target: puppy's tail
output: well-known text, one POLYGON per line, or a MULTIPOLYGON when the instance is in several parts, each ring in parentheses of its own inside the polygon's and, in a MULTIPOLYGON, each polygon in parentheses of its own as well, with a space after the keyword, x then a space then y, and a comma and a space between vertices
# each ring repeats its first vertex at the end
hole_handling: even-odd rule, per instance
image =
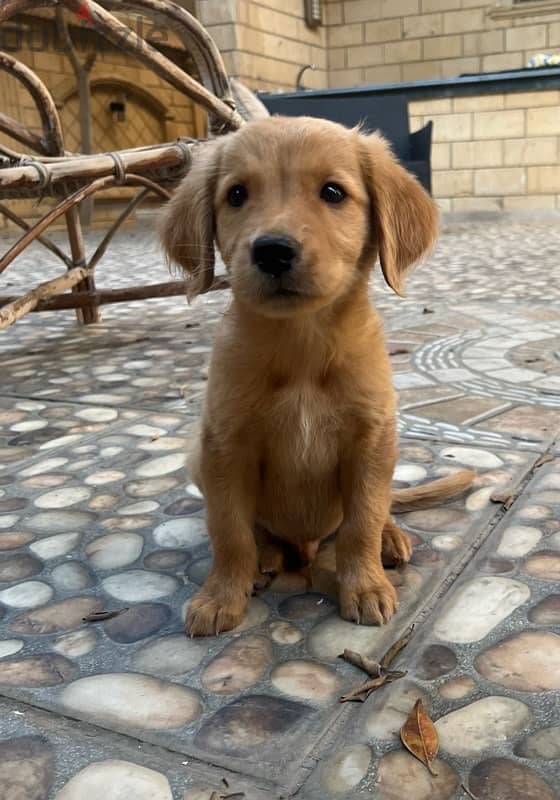
POLYGON ((431 482, 409 488, 393 490, 391 496, 391 513, 400 513, 433 507, 441 502, 459 495, 468 489, 473 483, 476 476, 474 471, 465 469, 443 478, 437 479, 431 482))

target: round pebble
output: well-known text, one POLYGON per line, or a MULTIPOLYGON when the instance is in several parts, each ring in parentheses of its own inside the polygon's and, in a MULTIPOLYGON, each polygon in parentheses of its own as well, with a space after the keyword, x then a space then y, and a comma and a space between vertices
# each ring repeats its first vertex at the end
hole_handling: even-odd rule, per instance
POLYGON ((341 642, 345 643, 344 648, 350 649, 366 655, 370 654, 381 641, 383 634, 382 629, 376 626, 359 626, 341 619, 337 614, 333 614, 317 624, 311 631, 308 642, 308 647, 310 655, 321 660, 336 661, 341 651, 341 642))
POLYGON ((281 621, 275 621, 270 626, 270 630, 272 638, 276 643, 283 645, 292 645, 298 643, 303 637, 301 630, 289 623, 281 621))
POLYGON ((119 730, 134 728, 150 730, 172 730, 189 724, 199 717, 202 709, 198 694, 190 689, 147 676, 132 673, 120 674, 109 673, 79 679, 66 688, 61 695, 62 707, 71 715, 77 714, 96 724, 119 730))
POLYGON ((523 631, 489 648, 478 656, 475 661, 475 669, 488 680, 506 688, 527 692, 540 692, 560 689, 560 636, 547 631, 523 631))
POLYGON ((372 756, 370 748, 366 745, 354 745, 343 749, 328 758, 323 764, 321 770, 321 783, 326 792, 334 794, 345 794, 355 788, 363 779, 368 771, 372 756))
POLYGON ((55 759, 51 746, 43 736, 35 735, 14 736, 0 741, 0 784, 5 800, 47 800, 47 796, 55 775, 55 759))
POLYGON ((441 452, 441 458, 450 459, 466 466, 483 469, 495 469, 503 465, 503 461, 497 456, 489 451, 481 449, 458 446, 445 448, 441 452))
POLYGON ((31 490, 39 489, 52 488, 63 485, 65 483, 69 480, 69 476, 61 474, 52 473, 50 474, 44 474, 29 478, 22 482, 21 486, 31 490))
POLYGON ((400 463, 396 468, 393 475, 393 480, 397 481, 401 481, 405 483, 411 483, 425 479, 427 476, 427 470, 423 467, 413 464, 404 464, 400 463))
POLYGON ((31 545, 29 548, 35 555, 44 560, 49 560, 61 557, 69 553, 79 544, 81 537, 81 533, 65 533, 45 538, 31 545))
POLYGON ((119 481, 125 478, 125 473, 117 470, 102 470, 94 473, 85 478, 85 484, 93 486, 101 486, 119 481))
POLYGON ((146 638, 160 631, 168 622, 171 616, 171 611, 167 605, 159 603, 140 603, 104 623, 104 629, 107 636, 118 643, 132 643, 146 638))
POLYGON ((7 514, 11 512, 22 510, 28 505, 28 501, 24 498, 16 497, 12 497, 10 498, 0 499, 0 514, 7 514))
POLYGON ((449 508, 436 508, 424 510, 409 512, 400 516, 400 520, 408 527, 419 530, 428 534, 436 534, 442 532, 451 532, 456 533, 458 529, 465 528, 469 518, 465 512, 457 509, 449 508))
POLYGON ((151 459, 137 467, 136 471, 136 475, 141 478, 149 478, 162 476, 172 473, 185 467, 185 455, 183 451, 151 459))
POLYGON ((53 646, 55 651, 71 659, 78 658, 91 652, 95 649, 97 642, 97 638, 95 633, 91 628, 76 631, 66 634, 57 638, 53 646))
POLYGON ((26 468, 20 471, 19 475, 24 478, 33 476, 53 471, 58 468, 68 463, 68 458, 62 457, 54 458, 45 459, 26 468))
POLYGON ((202 502, 193 498, 187 497, 181 498, 174 501, 165 508, 165 513, 170 516, 186 516, 202 510, 203 506, 202 502))
POLYGON ((30 533, 17 531, 19 532, 0 533, 0 552, 7 551, 20 548, 28 544, 34 540, 34 536, 30 533))
POLYGON ((137 515, 151 513, 155 511, 159 508, 159 503, 154 501, 144 500, 121 507, 118 511, 119 514, 126 515, 137 515))
POLYGON ((466 510, 472 512, 479 511, 488 506, 491 496, 494 491, 494 487, 487 487, 476 490, 467 497, 465 504, 466 510))
POLYGON ((52 570, 52 579, 57 589, 63 591, 79 591, 94 585, 95 581, 91 574, 81 563, 75 561, 71 561, 57 566, 52 570))
POLYGON ((456 550, 461 546, 462 542, 461 538, 458 536, 450 534, 443 534, 445 535, 435 536, 431 541, 431 546, 436 550, 446 552, 450 552, 456 550))
POLYGON ((156 543, 162 547, 178 548, 183 547, 195 547, 208 540, 208 536, 205 521, 196 517, 180 517, 162 523, 155 528, 153 532, 153 536, 156 543))
POLYGON ((92 407, 90 408, 86 408, 76 413, 75 416, 81 419, 92 422, 109 422, 118 418, 118 413, 114 408, 92 407))
POLYGON ((47 655, 45 656, 28 656, 4 661, 0 661, 0 685, 33 688, 56 686, 75 679, 79 673, 79 669, 71 662, 62 656, 58 655, 47 655))
POLYGON ((23 640, 11 639, 7 639, 5 640, 0 640, 0 659, 13 655, 17 653, 23 648, 24 644, 23 640))
POLYGON ((523 758, 551 760, 560 759, 560 726, 545 728, 537 731, 526 738, 515 747, 515 754, 523 758))
POLYGON ((180 449, 185 450, 185 439, 171 436, 156 437, 152 440, 142 442, 138 445, 139 449, 151 452, 155 452, 168 451, 180 449))
POLYGON ((270 610, 267 604, 262 600, 253 596, 249 601, 246 613, 242 622, 229 633, 232 634, 238 634, 244 632, 260 625, 269 617, 270 610))
POLYGON ((133 533, 116 533, 98 537, 85 548, 85 552, 91 564, 99 569, 105 570, 121 568, 134 562, 140 557, 144 544, 143 536, 133 533))
POLYGON ((207 653, 209 645, 205 640, 188 638, 183 634, 163 637, 144 646, 133 655, 131 663, 134 670, 149 673, 156 673, 167 676, 178 676, 189 672, 199 665, 207 653))
POLYGON ((20 554, 16 555, 0 555, 0 583, 6 582, 9 583, 26 579, 38 574, 42 571, 42 565, 40 561, 34 557, 26 554, 20 554))
POLYGON ((402 679, 386 689, 383 699, 383 704, 381 708, 375 708, 366 712, 365 721, 365 729, 369 738, 394 741, 398 738, 400 729, 406 720, 417 699, 421 699, 426 703, 430 701, 426 693, 416 684, 406 679, 402 679))
POLYGON ((192 497, 201 500, 205 499, 202 493, 197 486, 193 483, 188 483, 186 489, 187 493, 192 497))
POLYGON ((189 554, 183 550, 163 550, 156 551, 145 557, 143 563, 146 569, 158 571, 171 571, 177 573, 184 572, 184 569, 189 560, 189 554))
POLYGON ((126 484, 124 488, 125 494, 133 498, 141 499, 146 497, 161 496, 177 486, 179 482, 174 478, 154 478, 141 481, 132 481, 126 484))
POLYGON ((315 593, 309 593, 292 596, 282 601, 279 606, 279 614, 287 619, 296 620, 314 620, 327 615, 334 610, 334 603, 323 595, 315 593))
POLYGON ((532 505, 524 508, 517 512, 517 516, 522 519, 531 520, 541 520, 546 519, 551 516, 552 513, 550 509, 545 506, 539 505, 532 505))
POLYGON ((26 519, 26 526, 39 533, 44 534, 50 534, 66 532, 71 532, 91 527, 95 520, 95 515, 87 512, 69 511, 45 511, 34 515, 26 519))
POLYGON ((476 642, 482 639, 517 608, 530 598, 530 590, 526 585, 518 581, 502 577, 480 577, 469 581, 461 586, 444 608, 434 627, 434 632, 437 638, 451 642, 462 643, 476 642))
POLYGON ((93 763, 80 771, 57 793, 56 800, 82 800, 86 797, 90 800, 122 800, 127 797, 136 800, 174 800, 168 780, 163 774, 131 762, 120 760, 107 760, 93 763))
POLYGON ((3 515, 0 519, 0 530, 6 530, 14 526, 19 520, 19 515, 13 515, 7 514, 9 515, 3 515))
POLYGON ((525 555, 536 546, 543 536, 538 528, 523 526, 509 526, 504 531, 499 545, 497 551, 497 555, 508 558, 519 558, 525 555))
POLYGON ((531 712, 525 704, 512 698, 496 696, 488 696, 443 716, 435 723, 441 747, 449 753, 461 757, 472 757, 513 737, 527 725, 531 719, 531 712))
POLYGON ((254 636, 248 636, 230 643, 206 668, 201 677, 202 684, 207 690, 217 694, 235 694, 248 688, 258 681, 270 663, 272 656, 272 647, 270 641, 264 637, 254 636))
POLYGON ((560 581, 560 554, 549 551, 542 551, 530 557, 525 564, 525 569, 528 574, 545 580, 560 581))
POLYGON ((103 580, 101 584, 107 593, 120 600, 127 602, 137 602, 155 600, 173 594, 178 587, 178 583, 172 576, 141 570, 131 570, 131 571, 114 575, 103 580))
POLYGON ((9 627, 11 632, 22 635, 31 635, 59 633, 76 628, 82 624, 83 618, 95 612, 102 610, 102 603, 100 599, 89 597, 75 597, 51 604, 36 610, 19 614, 9 627))
POLYGON ((431 775, 424 765, 407 752, 394 751, 382 756, 379 765, 379 800, 403 800, 407 798, 418 800, 449 800, 454 796, 460 780, 454 770, 441 759, 437 759, 434 764, 435 775, 431 775))
POLYGON ((480 800, 557 800, 557 795, 549 785, 543 781, 539 775, 528 767, 504 758, 494 758, 477 764, 471 772, 468 782, 468 789, 480 800))
POLYGON ((0 602, 10 607, 17 608, 33 608, 47 603, 53 597, 53 590, 48 584, 38 581, 25 581, 0 592, 0 602))
POLYGON ((273 670, 271 677, 272 685, 281 692, 292 697, 323 704, 331 701, 338 689, 339 682, 335 672, 326 666, 311 661, 295 660, 282 663, 273 670))
POLYGON ((447 699, 461 699, 476 690, 476 684, 469 676, 462 676, 451 680, 441 686, 439 691, 441 695, 447 699))
POLYGON ((528 611, 528 617, 529 621, 539 624, 548 625, 553 625, 560 624, 560 594, 550 594, 528 611))
POLYGON ((457 658, 452 650, 444 646, 435 644, 428 647, 423 651, 420 661, 417 667, 416 673, 418 677, 424 680, 432 680, 440 677, 452 671, 457 665, 457 658))

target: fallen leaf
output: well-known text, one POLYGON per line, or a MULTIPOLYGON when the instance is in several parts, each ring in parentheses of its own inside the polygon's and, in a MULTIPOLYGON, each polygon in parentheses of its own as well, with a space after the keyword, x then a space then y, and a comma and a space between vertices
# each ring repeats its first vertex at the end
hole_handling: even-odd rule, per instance
POLYGON ((406 348, 400 348, 398 347, 393 349, 389 350, 389 356, 394 356, 404 354, 408 354, 412 351, 406 348))
POLYGON ((414 630, 414 625, 412 625, 401 638, 392 645, 382 658, 380 663, 383 668, 388 668, 395 658, 408 643, 412 637, 414 630))
POLYGON ((426 765, 431 775, 436 776, 431 763, 437 756, 439 748, 439 741, 436 729, 425 709, 422 700, 418 698, 407 720, 400 731, 401 741, 409 752, 426 765))
POLYGON ((366 672, 371 678, 377 678, 381 676, 381 665, 375 661, 354 651, 346 649, 338 657, 366 672))
POLYGON ((554 457, 550 454, 543 454, 535 463, 534 468, 537 468, 548 462, 554 461, 554 457))
POLYGON ((505 490, 498 490, 491 493, 490 499, 492 502, 502 504, 507 511, 513 503, 515 499, 513 492, 505 490))
POLYGON ((427 307, 424 307, 422 313, 425 314, 433 314, 434 312, 434 310, 427 307))
POLYGON ((397 671, 390 671, 386 670, 379 677, 370 679, 363 684, 340 698, 340 703, 354 701, 365 702, 371 693, 382 686, 400 678, 405 676, 408 673, 397 671))
POLYGON ((236 792, 238 793, 233 793, 225 795, 221 795, 221 800, 240 800, 246 796, 244 792, 236 792))
POLYGON ((94 612, 84 617, 82 621, 89 623, 94 623, 109 620, 114 618, 124 613, 130 609, 127 607, 121 609, 110 611, 104 611, 94 612))

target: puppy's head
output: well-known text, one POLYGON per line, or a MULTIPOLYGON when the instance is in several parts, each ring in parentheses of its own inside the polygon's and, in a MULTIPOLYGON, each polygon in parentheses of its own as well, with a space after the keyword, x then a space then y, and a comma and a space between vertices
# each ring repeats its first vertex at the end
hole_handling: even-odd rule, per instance
POLYGON ((214 240, 221 251, 237 299, 268 316, 292 316, 332 304, 350 291, 379 257, 385 280, 399 294, 402 290, 404 275, 431 249, 437 233, 437 207, 415 179, 399 165, 381 137, 366 135, 320 119, 275 117, 246 124, 241 130, 200 147, 191 170, 166 208, 161 227, 162 241, 170 258, 188 272, 190 296, 208 290, 213 280, 214 240))

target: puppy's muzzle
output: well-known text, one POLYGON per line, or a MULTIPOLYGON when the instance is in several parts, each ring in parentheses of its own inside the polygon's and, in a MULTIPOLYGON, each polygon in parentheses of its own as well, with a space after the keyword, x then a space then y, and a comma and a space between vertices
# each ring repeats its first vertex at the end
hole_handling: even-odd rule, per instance
POLYGON ((300 247, 297 241, 288 236, 282 235, 269 235, 258 236, 252 247, 252 259, 254 264, 263 272, 276 278, 291 270, 300 254, 300 247))

